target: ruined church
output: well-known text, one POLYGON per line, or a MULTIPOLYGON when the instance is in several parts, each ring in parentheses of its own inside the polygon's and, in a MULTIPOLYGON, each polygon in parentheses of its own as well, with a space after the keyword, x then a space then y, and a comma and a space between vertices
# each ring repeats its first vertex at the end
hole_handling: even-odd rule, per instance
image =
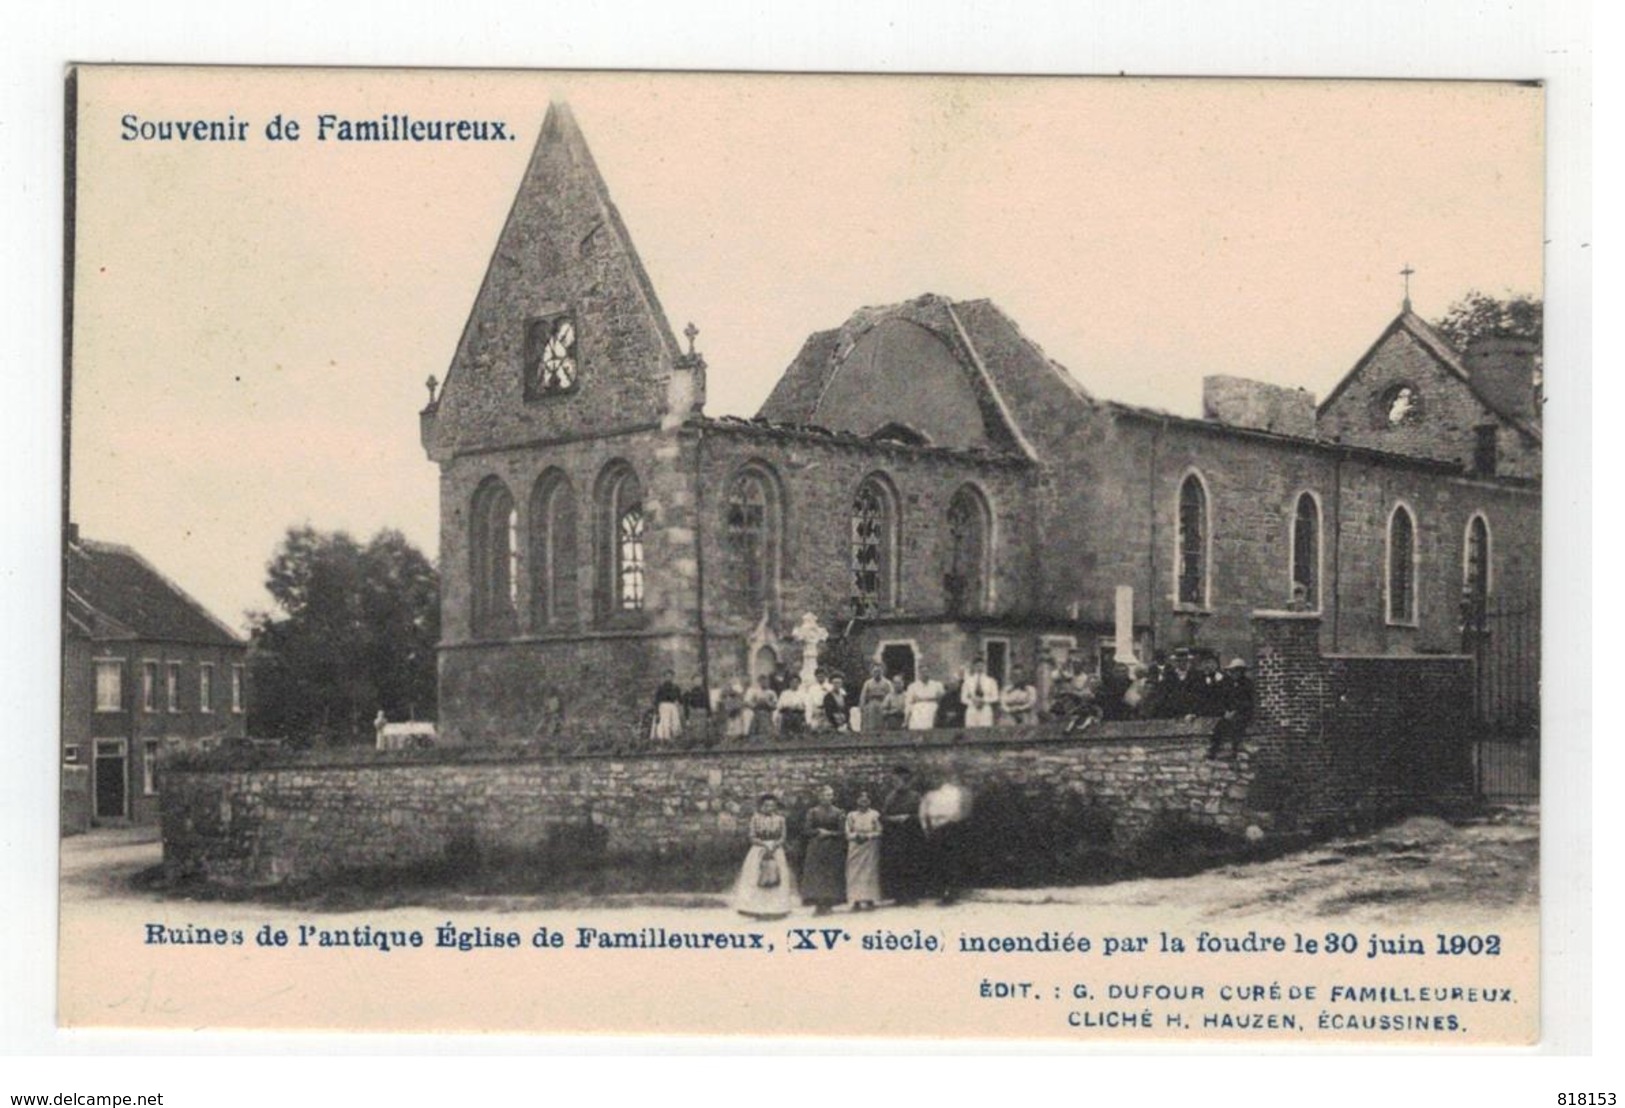
POLYGON ((979 654, 999 678, 1046 655, 1094 667, 1190 643, 1248 657, 1253 612, 1286 609, 1315 613, 1326 654, 1458 654, 1467 614, 1504 595, 1537 600, 1541 503, 1538 350, 1506 337, 1457 352, 1407 304, 1322 403, 1302 390, 1223 376, 1205 380, 1201 419, 1116 403, 1084 387, 992 302, 925 295, 901 304, 862 308, 838 326, 812 334, 753 419, 706 415, 706 361, 671 326, 568 107, 552 105, 448 371, 420 415, 422 445, 440 469, 442 624, 439 731, 444 742, 525 740, 561 714, 573 731, 631 726, 666 669, 714 688, 802 657, 794 630, 810 612, 846 657, 879 660, 889 672, 949 674, 979 654))

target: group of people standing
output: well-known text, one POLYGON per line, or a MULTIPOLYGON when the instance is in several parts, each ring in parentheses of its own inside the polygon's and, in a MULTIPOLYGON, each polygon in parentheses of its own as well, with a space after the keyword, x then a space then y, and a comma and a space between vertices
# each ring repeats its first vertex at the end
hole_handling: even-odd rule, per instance
POLYGON ((947 683, 937 679, 920 659, 910 680, 900 673, 888 675, 878 662, 854 694, 840 672, 818 670, 810 682, 782 669, 759 675, 754 683, 730 682, 715 701, 699 680, 685 691, 669 670, 657 689, 648 735, 655 744, 669 744, 690 733, 737 742, 800 738, 807 734, 1023 725, 1085 712, 1089 719, 1217 718, 1212 758, 1227 744, 1234 753, 1253 714, 1254 693, 1244 660, 1235 657, 1221 672, 1215 655, 1180 647, 1169 655, 1158 652, 1150 665, 1106 663, 1098 677, 1071 660, 1060 665, 1047 656, 1041 661, 1036 682, 1018 667, 1004 688, 979 656, 947 683))
POLYGON ((1105 718, 1195 719, 1212 718, 1217 720, 1207 756, 1216 759, 1227 744, 1232 755, 1239 751, 1243 736, 1254 715, 1255 691, 1244 659, 1234 658, 1221 670, 1216 656, 1183 648, 1175 650, 1171 657, 1158 653, 1150 666, 1138 666, 1116 696, 1110 686, 1104 687, 1101 707, 1105 718))
POLYGON ((799 880, 788 858, 789 828, 776 794, 762 794, 748 826, 750 844, 734 889, 734 906, 740 913, 759 918, 777 918, 790 914, 797 902, 812 906, 816 914, 827 914, 839 905, 850 904, 854 911, 873 910, 883 899, 906 905, 932 894, 948 904, 958 896, 960 881, 958 861, 961 826, 969 813, 969 793, 956 783, 945 782, 921 796, 908 766, 894 767, 890 785, 877 809, 868 790, 859 790, 849 811, 837 807, 834 787, 821 786, 816 803, 808 808, 801 825, 804 845, 799 880))

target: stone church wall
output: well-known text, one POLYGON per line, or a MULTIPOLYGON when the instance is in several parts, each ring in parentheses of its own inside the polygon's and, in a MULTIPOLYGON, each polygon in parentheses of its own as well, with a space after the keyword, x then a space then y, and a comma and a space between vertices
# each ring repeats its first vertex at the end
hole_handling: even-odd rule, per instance
POLYGON ((1029 468, 1018 462, 979 459, 969 454, 740 431, 705 433, 702 487, 706 515, 699 528, 706 567, 708 629, 748 632, 761 620, 761 610, 746 610, 728 573, 725 516, 727 491, 740 467, 753 461, 771 470, 781 490, 784 522, 777 614, 786 629, 810 610, 828 627, 838 627, 851 616, 851 507, 860 484, 869 474, 882 473, 898 493, 899 554, 895 614, 928 618, 943 616, 947 606, 943 577, 948 567, 948 504, 957 489, 969 482, 985 496, 992 515, 993 550, 990 613, 1030 611, 1034 566, 1027 554, 1032 523, 1029 468))
MULTIPOLYGON (((1323 439, 1472 466, 1477 425, 1497 421, 1466 383, 1442 367, 1417 338, 1402 328, 1395 330, 1340 394, 1331 399, 1319 419, 1319 434, 1323 439), (1413 417, 1390 427, 1382 401, 1389 389, 1410 384, 1420 395, 1413 417)), ((1510 426, 1503 425, 1498 433, 1499 474, 1538 480, 1541 473, 1539 447, 1510 426)))
POLYGON ((1047 508, 1042 520, 1041 609, 1058 612, 1080 599, 1084 618, 1109 623, 1114 585, 1134 586, 1136 623, 1151 623, 1159 649, 1193 642, 1247 657, 1253 610, 1285 608, 1290 599, 1292 523, 1298 494, 1308 490, 1320 501, 1321 644, 1328 651, 1435 653, 1459 650, 1464 537, 1469 518, 1482 511, 1492 532, 1492 596, 1532 597, 1539 591, 1540 498, 1538 491, 1446 473, 1431 466, 1308 447, 1286 440, 1235 435, 1189 420, 1102 416, 1065 449, 1087 452, 1087 460, 1074 467, 1066 457, 1044 476, 1047 508), (1207 604, 1193 611, 1176 605, 1176 546, 1179 488, 1188 473, 1198 473, 1207 491, 1212 534, 1207 604), (1417 625, 1389 626, 1384 608, 1388 517, 1401 501, 1414 513, 1417 537, 1417 625), (1077 471, 1085 473, 1090 495, 1070 498, 1061 489, 1077 471))

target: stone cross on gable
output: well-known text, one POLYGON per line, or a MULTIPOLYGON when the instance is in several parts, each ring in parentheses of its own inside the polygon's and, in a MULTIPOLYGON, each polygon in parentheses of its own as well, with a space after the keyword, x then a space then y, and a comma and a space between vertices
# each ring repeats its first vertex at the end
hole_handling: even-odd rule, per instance
POLYGON ((688 354, 692 358, 695 354, 695 340, 700 331, 695 324, 691 321, 687 325, 683 333, 688 340, 689 345, 688 354))

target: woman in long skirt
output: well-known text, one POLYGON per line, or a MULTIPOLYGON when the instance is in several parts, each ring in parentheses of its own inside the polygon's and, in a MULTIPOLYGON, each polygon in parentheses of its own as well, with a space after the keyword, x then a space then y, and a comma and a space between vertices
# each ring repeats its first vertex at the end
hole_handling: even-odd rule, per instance
POLYGON ((872 909, 881 897, 879 866, 882 825, 880 813, 872 807, 870 796, 866 791, 857 795, 855 809, 847 814, 844 826, 847 849, 845 866, 846 894, 854 909, 860 911, 872 909))
POLYGON ((786 822, 779 810, 777 797, 765 793, 758 801, 757 811, 749 822, 750 845, 734 889, 734 907, 742 914, 758 918, 780 918, 789 914, 796 897, 794 877, 789 867, 785 852, 786 822))
POLYGON ((893 693, 892 683, 886 679, 882 665, 876 662, 871 668, 871 676, 860 689, 860 728, 862 733, 873 734, 883 730, 886 701, 893 693))
POLYGON ((834 789, 826 785, 819 790, 819 803, 808 809, 805 822, 806 847, 801 876, 802 902, 815 906, 815 914, 824 915, 847 899, 845 886, 846 850, 843 813, 834 805, 834 789))

